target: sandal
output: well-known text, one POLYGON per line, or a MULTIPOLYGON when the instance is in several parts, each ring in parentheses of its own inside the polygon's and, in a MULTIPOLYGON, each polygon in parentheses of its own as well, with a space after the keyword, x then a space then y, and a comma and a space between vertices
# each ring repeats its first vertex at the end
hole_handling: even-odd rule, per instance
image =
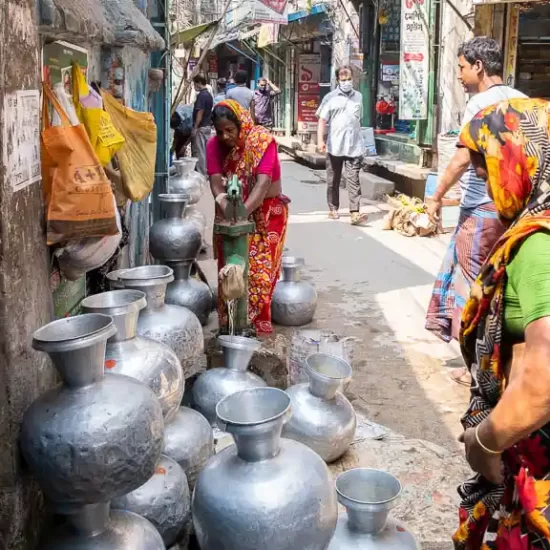
POLYGON ((328 214, 328 218, 332 220, 337 220, 339 219, 339 215, 338 211, 334 210, 330 210, 328 214))
POLYGON ((354 225, 360 225, 367 221, 368 216, 366 214, 362 214, 359 212, 352 212, 351 215, 351 224, 354 225))
POLYGON ((451 370, 450 374, 450 378, 455 382, 466 387, 470 387, 472 379, 470 373, 466 367, 462 367, 460 368, 455 368, 451 370))

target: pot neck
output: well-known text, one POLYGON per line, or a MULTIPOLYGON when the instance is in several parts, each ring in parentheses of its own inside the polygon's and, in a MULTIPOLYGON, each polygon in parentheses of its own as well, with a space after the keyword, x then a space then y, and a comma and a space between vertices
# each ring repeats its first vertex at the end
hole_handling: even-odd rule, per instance
POLYGON ((185 260, 187 261, 173 262, 166 262, 166 264, 173 269, 174 275, 174 280, 186 280, 190 279, 193 262, 192 260, 185 260))
POLYGON ((163 219, 176 218, 180 219, 183 218, 187 203, 187 199, 183 200, 184 199, 176 201, 177 200, 162 203, 162 215, 163 219))
POLYGON ((300 271, 298 265, 289 265, 287 266, 283 266, 282 270, 283 272, 283 282, 300 282, 300 271))
POLYGON ((317 372, 309 370, 309 390, 311 394, 321 399, 330 400, 334 399, 342 384, 342 379, 338 378, 329 378, 325 376, 321 376, 317 372))
POLYGON ((278 419, 251 426, 233 425, 227 425, 225 430, 233 435, 237 449, 237 453, 240 458, 247 462, 257 462, 274 458, 280 452, 280 442, 283 425, 283 418, 278 419))
POLYGON ((150 281, 143 285, 138 282, 133 282, 129 279, 124 281, 124 287, 126 288, 139 290, 145 293, 147 304, 143 311, 150 311, 162 308, 165 304, 165 299, 167 284, 167 282, 159 282, 153 285, 150 281))
POLYGON ((68 516, 68 520, 73 529, 75 529, 78 533, 89 537, 96 536, 105 530, 110 514, 110 503, 98 503, 85 505, 75 513, 68 516))
POLYGON ((175 161, 174 163, 176 167, 177 175, 181 177, 185 177, 189 176, 194 168, 193 164, 189 162, 185 161, 175 161))
POLYGON ((372 535, 376 535, 382 532, 385 528, 389 512, 388 510, 374 511, 361 509, 361 505, 358 505, 358 507, 347 505, 346 509, 348 517, 348 525, 350 530, 361 533, 372 535))
POLYGON ((243 371, 247 371, 251 360, 255 351, 257 350, 259 346, 236 346, 226 345, 221 341, 222 352, 223 354, 225 368, 232 370, 243 371))
POLYGON ((119 342, 134 339, 137 334, 137 328, 139 315, 140 311, 132 311, 127 313, 117 315, 113 315, 114 324, 117 330, 116 334, 109 339, 109 343, 114 342, 119 342))

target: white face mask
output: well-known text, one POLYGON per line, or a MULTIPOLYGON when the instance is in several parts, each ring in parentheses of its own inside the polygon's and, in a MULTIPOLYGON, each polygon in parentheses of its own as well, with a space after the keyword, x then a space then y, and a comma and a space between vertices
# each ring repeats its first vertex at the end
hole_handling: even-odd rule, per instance
POLYGON ((339 86, 341 90, 345 93, 348 93, 352 91, 353 87, 353 82, 350 80, 346 81, 343 81, 339 82, 339 86))

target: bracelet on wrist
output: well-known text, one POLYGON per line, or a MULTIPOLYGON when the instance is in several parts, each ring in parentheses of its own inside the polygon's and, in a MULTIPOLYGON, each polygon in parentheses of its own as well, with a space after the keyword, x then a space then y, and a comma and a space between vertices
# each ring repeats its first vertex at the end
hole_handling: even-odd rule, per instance
POLYGON ((494 455, 498 455, 502 454, 502 451, 495 451, 485 446, 481 441, 479 435, 479 429, 481 425, 480 423, 475 429, 475 434, 476 440, 478 444, 486 453, 494 455))

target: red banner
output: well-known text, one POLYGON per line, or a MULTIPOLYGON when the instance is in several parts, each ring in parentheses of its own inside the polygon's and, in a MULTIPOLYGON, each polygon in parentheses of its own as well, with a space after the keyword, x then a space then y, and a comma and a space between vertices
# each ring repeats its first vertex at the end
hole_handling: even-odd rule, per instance
POLYGON ((306 94, 298 93, 298 132, 313 132, 317 130, 318 120, 316 114, 320 102, 319 95, 306 94))

